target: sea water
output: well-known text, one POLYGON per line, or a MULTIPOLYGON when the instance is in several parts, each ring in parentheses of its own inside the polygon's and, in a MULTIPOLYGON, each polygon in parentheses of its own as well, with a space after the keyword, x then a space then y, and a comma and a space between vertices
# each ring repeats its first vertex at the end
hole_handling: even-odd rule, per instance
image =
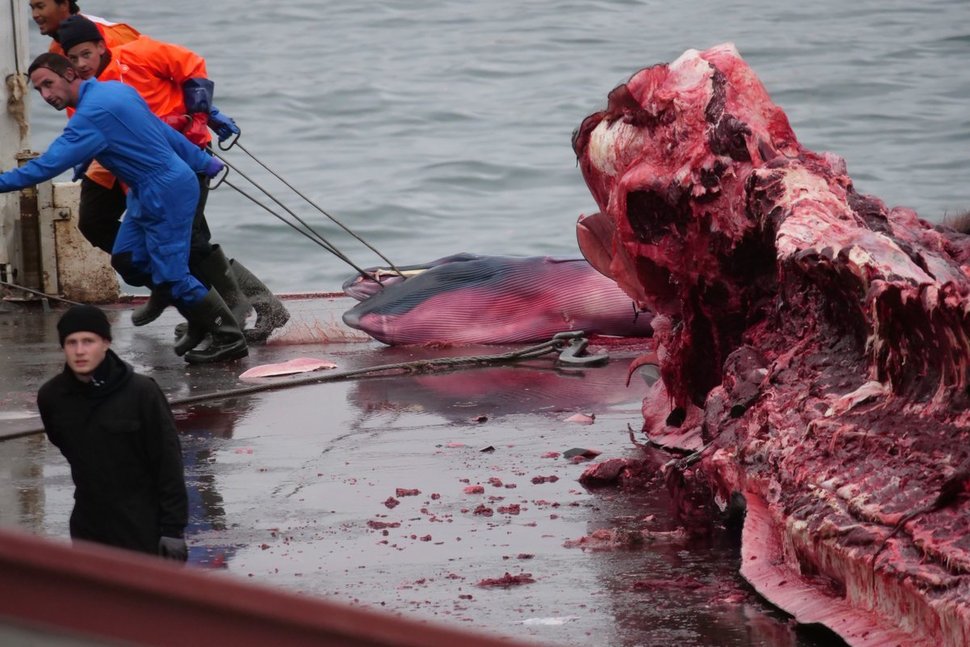
MULTIPOLYGON (((83 0, 83 12, 131 24, 147 35, 186 46, 205 56, 218 107, 242 127, 241 145, 321 208, 399 266, 460 252, 579 257, 574 226, 578 216, 597 210, 571 151, 571 133, 586 116, 604 107, 607 93, 641 68, 677 58, 685 51, 732 41, 788 117, 803 146, 842 155, 859 191, 876 195, 892 206, 910 206, 931 222, 970 208, 970 77, 964 68, 970 56, 970 5, 964 0, 876 0, 793 3, 764 1, 502 0, 249 1, 244 2, 169 0, 154 3, 83 0)), ((208 212, 215 239, 278 291, 334 291, 354 269, 276 217, 293 218, 238 173, 228 181, 273 209, 273 214, 226 185, 210 196, 208 212)), ((236 148, 225 153, 227 160, 282 202, 360 267, 382 264, 382 260, 236 148)), ((43 150, 60 129, 64 118, 34 96, 31 107, 33 148, 43 150)), ((48 41, 30 24, 30 57, 46 49, 48 41)))

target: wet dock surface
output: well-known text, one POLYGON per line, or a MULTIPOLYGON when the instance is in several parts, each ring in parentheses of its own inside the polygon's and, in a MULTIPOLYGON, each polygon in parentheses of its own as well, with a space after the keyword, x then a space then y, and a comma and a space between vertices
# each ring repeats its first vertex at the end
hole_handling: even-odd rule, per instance
MULTIPOLYGON (((190 567, 216 569, 247 580, 420 619, 448 623, 552 645, 799 645, 832 644, 793 628, 752 593, 737 574, 737 547, 728 532, 692 541, 675 529, 662 488, 629 492, 612 489, 587 490, 577 480, 587 464, 562 457, 571 448, 595 448, 603 459, 639 455, 629 429, 639 430, 644 383, 637 375, 626 388, 627 366, 639 351, 623 345, 609 349, 611 361, 603 368, 560 369, 551 355, 521 364, 327 382, 176 407, 190 493, 190 567), (585 550, 570 543, 601 529, 639 531, 654 530, 645 544, 613 550, 585 550), (591 416, 584 422, 567 420, 577 414, 591 416)), ((342 326, 339 314, 351 304, 344 298, 287 300, 294 319, 265 346, 253 347, 248 358, 232 365, 188 366, 171 352, 172 327, 180 320, 172 308, 157 322, 138 330, 129 323, 130 307, 110 307, 115 352, 157 381, 171 400, 249 386, 236 377, 249 367, 303 357, 332 360, 342 370, 437 357, 499 354, 510 347, 388 348, 342 326)), ((0 442, 0 524, 20 526, 41 535, 66 538, 73 488, 66 462, 41 433, 0 442)), ((61 313, 4 306, 0 318, 0 432, 38 428, 33 400, 38 386, 63 367, 54 324, 61 313)))

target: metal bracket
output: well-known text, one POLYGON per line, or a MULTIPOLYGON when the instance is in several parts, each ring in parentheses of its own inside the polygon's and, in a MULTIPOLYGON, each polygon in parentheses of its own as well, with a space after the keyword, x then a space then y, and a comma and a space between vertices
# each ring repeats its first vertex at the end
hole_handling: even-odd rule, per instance
POLYGON ((571 333, 558 333, 553 339, 565 339, 569 341, 560 353, 556 361, 557 364, 578 367, 592 367, 603 366, 607 364, 610 356, 606 353, 599 353, 595 355, 590 355, 584 354, 588 345, 588 340, 584 337, 582 331, 571 333))
POLYGON ((221 185, 228 175, 229 171, 228 165, 225 165, 217 174, 217 175, 208 179, 208 185, 210 191, 214 191, 221 185), (213 185, 213 180, 216 182, 213 185))
POLYGON ((221 150, 226 151, 230 150, 236 143, 241 135, 241 128, 237 127, 240 131, 237 133, 233 133, 230 137, 223 141, 223 140, 218 141, 218 146, 221 150))

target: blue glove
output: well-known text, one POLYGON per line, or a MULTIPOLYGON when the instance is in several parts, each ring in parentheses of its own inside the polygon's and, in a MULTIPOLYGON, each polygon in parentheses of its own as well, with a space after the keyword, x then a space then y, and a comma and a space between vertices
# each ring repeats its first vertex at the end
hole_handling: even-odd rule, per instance
POLYGON ((217 135, 220 142, 224 142, 234 135, 238 135, 242 133, 232 118, 222 113, 214 106, 209 114, 208 125, 217 135))
POLYGON ((214 177, 220 173, 225 167, 224 163, 216 157, 212 156, 208 162, 204 172, 205 172, 206 176, 210 178, 214 177))

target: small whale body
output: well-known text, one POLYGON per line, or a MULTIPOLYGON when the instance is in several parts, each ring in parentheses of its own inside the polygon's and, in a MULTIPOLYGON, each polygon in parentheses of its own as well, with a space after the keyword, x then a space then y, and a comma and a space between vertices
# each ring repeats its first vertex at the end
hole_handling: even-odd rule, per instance
POLYGON ((342 316, 345 323, 388 345, 439 343, 464 344, 504 344, 543 341, 562 331, 582 331, 588 334, 631 337, 650 337, 652 314, 636 310, 631 299, 609 278, 597 271, 584 259, 561 259, 546 257, 483 256, 463 253, 438 259, 424 264, 399 267, 400 273, 378 268, 364 270, 376 280, 358 274, 343 283, 344 292, 361 301, 342 316))

